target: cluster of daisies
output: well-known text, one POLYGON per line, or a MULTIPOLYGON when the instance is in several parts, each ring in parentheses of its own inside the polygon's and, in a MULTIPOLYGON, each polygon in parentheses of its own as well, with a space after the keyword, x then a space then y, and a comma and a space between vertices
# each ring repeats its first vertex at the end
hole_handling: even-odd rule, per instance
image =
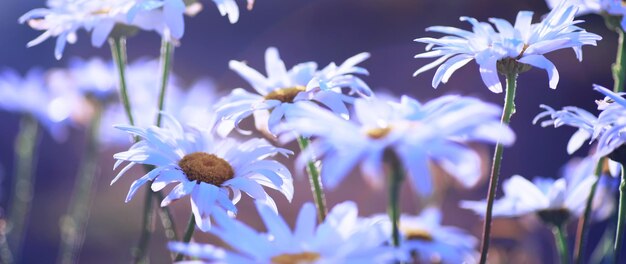
MULTIPOLYGON (((90 120, 99 119, 100 142, 131 146, 113 156, 117 173, 111 184, 123 177, 135 177, 125 200, 129 202, 142 187, 148 192, 169 191, 159 201, 162 208, 188 196, 191 205, 189 234, 184 241, 171 241, 168 248, 178 254, 175 260, 191 259, 214 263, 473 263, 486 261, 491 217, 513 217, 532 215, 560 229, 571 220, 592 211, 594 220, 609 218, 614 212, 613 183, 599 180, 618 174, 625 155, 626 99, 598 85, 594 88, 608 97, 598 103, 601 112, 598 116, 573 106, 557 111, 547 105, 535 120, 545 126, 571 125, 578 128, 567 147, 571 154, 588 141, 597 143, 591 156, 568 163, 561 178, 535 178, 532 182, 517 174, 503 181, 504 197, 493 200, 503 147, 514 144, 516 136, 507 124, 514 111, 515 77, 535 66, 548 72, 549 87, 555 89, 560 78, 556 66, 543 55, 556 50, 571 48, 582 61, 582 46, 597 44, 601 37, 582 29, 575 17, 586 12, 595 12, 613 18, 624 15, 623 7, 610 1, 547 1, 553 9, 539 23, 532 23, 533 12, 520 11, 514 23, 491 17, 488 24, 467 16, 460 19, 471 23, 471 30, 440 26, 429 27, 426 31, 447 34, 440 38, 426 37, 415 40, 426 45, 426 51, 414 57, 437 59, 418 69, 415 75, 437 68, 432 81, 433 88, 447 82, 455 71, 474 60, 486 87, 497 94, 504 91, 499 75, 507 77, 505 107, 464 96, 449 95, 422 102, 405 95, 398 97, 378 95, 362 79, 370 73, 360 65, 371 54, 362 52, 343 61, 320 67, 311 60, 288 68, 275 47, 265 51, 265 75, 242 61, 231 60, 228 67, 249 83, 250 88, 235 88, 228 95, 219 96, 208 78, 189 84, 167 71, 167 95, 162 94, 153 73, 160 69, 157 61, 138 60, 123 68, 124 61, 72 60, 68 69, 34 70, 24 77, 7 70, 0 75, 0 108, 36 117, 56 139, 64 138, 68 124, 86 124, 90 120), (462 201, 460 206, 486 217, 481 258, 477 252, 479 240, 460 228, 442 225, 442 212, 436 206, 428 205, 417 215, 402 214, 397 209, 399 186, 406 177, 418 199, 428 200, 435 192, 433 167, 441 170, 466 187, 473 187, 483 176, 482 157, 476 146, 496 145, 491 191, 486 201, 462 201), (356 168, 373 189, 390 185, 389 215, 360 216, 355 202, 344 201, 326 210, 323 191, 336 189, 356 168), (308 172, 316 202, 303 204, 292 229, 283 218, 271 193, 280 194, 289 202, 295 194, 292 173, 284 161, 291 158, 295 174, 308 172), (239 200, 252 198, 267 230, 257 231, 237 219, 239 200), (195 228, 220 238, 229 248, 190 242, 195 228), (295 140, 301 147, 297 154, 286 146, 295 140), (130 169, 143 164, 144 174, 130 169), (254 131, 244 127, 253 118, 254 131)), ((201 2, 177 0, 49 0, 47 8, 35 9, 22 16, 19 21, 45 33, 27 44, 32 47, 51 37, 57 37, 55 56, 60 59, 66 43, 74 43, 80 29, 90 32, 93 46, 132 35, 137 30, 157 31, 166 43, 177 44, 184 35, 184 15, 193 16, 201 10, 201 2)), ((236 0, 213 0, 222 15, 227 15, 231 23, 238 21, 239 11, 236 0)), ((250 10, 255 1, 246 1, 250 10)))

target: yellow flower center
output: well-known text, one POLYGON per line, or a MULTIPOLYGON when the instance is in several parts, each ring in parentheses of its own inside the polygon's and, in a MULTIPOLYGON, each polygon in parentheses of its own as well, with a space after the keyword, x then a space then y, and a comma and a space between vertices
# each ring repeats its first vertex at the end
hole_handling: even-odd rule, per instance
POLYGON ((233 178, 234 174, 234 171, 230 164, 225 160, 214 155, 203 152, 195 152, 185 156, 180 160, 178 164, 189 180, 192 181, 203 182, 217 186, 221 186, 225 182, 233 178))
POLYGON ((380 139, 388 135, 391 131, 391 127, 383 127, 381 128, 375 128, 369 129, 365 132, 367 136, 368 136, 373 139, 380 139))
POLYGON ((413 228, 403 228, 402 231, 406 240, 414 240, 425 241, 430 242, 434 240, 434 239, 431 233, 423 229, 413 228))
POLYGON ((284 103, 293 103, 293 101, 297 95, 301 92, 305 91, 307 89, 303 86, 294 86, 296 87, 291 87, 279 89, 273 91, 268 94, 264 97, 267 100, 276 100, 280 101, 284 103))
POLYGON ((112 10, 109 8, 105 8, 91 12, 92 15, 103 15, 107 14, 112 10))
POLYGON ((271 263, 274 264, 310 264, 320 259, 320 254, 313 252, 303 252, 301 253, 289 254, 287 253, 275 256, 271 258, 271 263))

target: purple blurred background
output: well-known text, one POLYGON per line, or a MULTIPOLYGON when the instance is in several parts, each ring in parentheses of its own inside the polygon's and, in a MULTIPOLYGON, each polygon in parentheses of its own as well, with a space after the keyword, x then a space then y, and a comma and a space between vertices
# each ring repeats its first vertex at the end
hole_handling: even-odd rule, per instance
MULTIPOLYGON (((313 60, 323 66, 331 61, 339 62, 359 52, 371 52, 371 58, 363 64, 372 74, 365 79, 375 91, 410 95, 424 101, 445 94, 469 95, 500 104, 504 94, 492 94, 482 83, 476 65, 472 63, 456 72, 449 83, 434 90, 430 84, 434 71, 413 78, 412 73, 430 60, 412 58, 425 47, 413 42, 414 38, 433 35, 423 30, 430 25, 447 25, 469 29, 468 24, 459 21, 459 16, 471 16, 483 21, 490 17, 501 17, 513 22, 519 10, 535 10, 535 20, 548 11, 544 1, 449 0, 342 0, 258 0, 252 11, 245 11, 244 1, 240 1, 241 17, 237 24, 231 25, 226 18, 221 17, 212 2, 202 0, 205 9, 197 16, 186 20, 187 32, 175 54, 174 70, 178 75, 191 80, 206 76, 213 78, 222 91, 249 86, 227 67, 230 59, 245 60, 255 68, 263 68, 263 53, 268 46, 277 46, 288 67, 299 62, 313 60)), ((575 105, 594 111, 594 100, 602 98, 590 88, 593 83, 612 87, 610 67, 615 55, 617 35, 606 29, 602 17, 591 15, 581 18, 587 21, 582 27, 603 37, 598 46, 584 48, 584 61, 579 63, 570 49, 548 54, 562 76, 557 90, 550 90, 544 70, 534 69, 521 75, 518 81, 517 111, 512 120, 512 127, 519 137, 515 145, 505 150, 502 173, 503 179, 512 175, 556 177, 562 165, 570 158, 564 149, 573 129, 542 128, 531 124, 532 118, 540 112, 539 103, 559 108, 566 105, 575 105)), ((51 263, 57 259, 59 236, 59 218, 65 212, 84 147, 84 131, 74 128, 71 139, 63 144, 55 143, 46 133, 42 138, 36 178, 36 185, 22 263, 51 263)), ((101 171, 84 246, 80 259, 80 263, 121 263, 130 261, 130 249, 138 241, 143 200, 137 198, 125 205, 124 198, 132 177, 128 177, 112 186, 112 154, 121 149, 105 149, 101 156, 101 171)), ((54 40, 29 49, 24 45, 40 33, 16 22, 18 17, 29 10, 46 5, 43 1, 2 1, 0 7, 0 67, 11 67, 23 73, 32 67, 64 67, 73 56, 110 58, 108 46, 98 49, 91 46, 87 34, 80 34, 78 44, 67 46, 63 60, 57 61, 53 57, 54 40)), ((554 258, 552 238, 548 230, 525 218, 521 221, 495 220, 495 255, 507 251, 509 260, 494 258, 494 263, 552 263, 554 258)), ((479 237, 482 227, 478 218, 455 205, 459 199, 483 199, 486 194, 486 181, 467 191, 454 185, 443 195, 442 202, 445 209, 444 223, 465 228, 479 237)), ((353 175, 336 190, 328 193, 327 199, 331 205, 349 199, 358 201, 362 215, 384 212, 386 200, 383 190, 371 190, 357 175, 353 175)), ((0 111, 0 167, 3 171, 0 205, 5 209, 11 194, 13 163, 13 145, 19 122, 18 116, 0 111)), ((129 59, 158 56, 160 40, 157 34, 143 32, 128 41, 129 59)), ((296 195, 291 205, 275 194, 282 215, 293 218, 301 203, 312 200, 307 180, 299 177, 296 181, 296 195)), ((169 259, 165 238, 158 222, 150 253, 153 263, 168 263, 169 259)), ((245 197, 241 204, 239 217, 257 228, 262 229, 251 203, 245 197)), ((187 221, 190 204, 185 199, 173 205, 179 234, 187 221)), ((416 213, 419 203, 408 188, 404 188, 402 207, 407 212, 416 213)), ((593 226, 591 238, 592 245, 601 231, 600 226, 593 226)), ((208 241, 209 237, 197 234, 198 241, 208 241)), ((585 155, 586 147, 574 155, 585 155)), ((571 235, 575 229, 575 224, 570 224, 571 235)))

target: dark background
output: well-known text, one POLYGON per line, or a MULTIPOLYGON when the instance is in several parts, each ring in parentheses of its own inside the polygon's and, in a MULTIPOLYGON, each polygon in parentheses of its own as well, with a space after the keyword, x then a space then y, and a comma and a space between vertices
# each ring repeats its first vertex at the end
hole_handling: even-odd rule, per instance
MULTIPOLYGON (((241 17, 237 24, 231 25, 226 18, 221 17, 212 2, 203 0, 204 10, 195 17, 186 19, 186 33, 175 55, 174 72, 188 80, 208 75, 214 79, 221 90, 250 86, 227 68, 230 59, 246 60, 256 69, 264 69, 263 53, 268 46, 277 46, 288 68, 299 62, 315 60, 321 67, 331 61, 340 62, 359 52, 368 51, 373 56, 363 64, 372 73, 365 79, 375 91, 409 95, 423 101, 446 94, 468 95, 501 104, 505 95, 491 93, 482 83, 475 63, 471 63, 456 72, 449 82, 435 90, 430 85, 434 70, 413 78, 412 73, 431 59, 413 59, 414 55, 423 51, 424 45, 413 42, 415 38, 434 35, 423 30, 430 25, 446 25, 470 29, 469 25, 458 20, 459 16, 471 16, 483 21, 490 17, 501 17, 513 22, 519 10, 535 10, 535 21, 549 10, 542 0, 513 1, 479 0, 341 0, 258 0, 252 11, 245 11, 244 1, 240 1, 241 17)), ((564 147, 574 129, 543 128, 531 124, 532 118, 540 112, 539 103, 559 108, 566 105, 575 105, 594 111, 594 100, 602 98, 590 88, 594 82, 612 88, 610 67, 615 55, 617 35, 606 29, 601 16, 589 15, 581 18, 587 21, 582 27, 603 37, 598 46, 584 48, 584 62, 578 63, 572 50, 561 50, 547 55, 559 69, 561 78, 557 90, 549 89, 546 72, 535 69, 521 75, 518 81, 517 111, 512 120, 512 127, 519 136, 515 146, 505 149, 502 173, 503 179, 513 175, 556 177, 561 166, 569 159, 564 147)), ((51 263, 57 259, 59 235, 59 218, 66 209, 78 164, 83 152, 84 130, 74 129, 68 143, 55 143, 47 134, 42 137, 34 197, 22 263, 51 263)), ((111 155, 121 149, 105 149, 102 154, 101 170, 85 243, 80 259, 80 263, 124 263, 130 259, 130 249, 136 242, 140 229, 142 194, 126 205, 123 200, 133 177, 127 177, 114 185, 108 186, 113 176, 111 155)), ((23 73, 32 67, 63 67, 73 56, 110 58, 108 47, 95 48, 90 45, 89 36, 81 33, 77 44, 67 46, 62 60, 56 61, 53 56, 54 40, 49 40, 38 46, 27 49, 25 44, 40 33, 16 22, 17 18, 29 10, 46 5, 42 0, 6 0, 0 3, 0 67, 11 67, 23 73)), ((534 220, 523 219, 519 221, 504 220, 496 221, 494 257, 505 251, 509 256, 508 263, 550 263, 554 260, 552 239, 548 230, 538 226, 534 220)), ((369 189, 359 176, 355 175, 328 195, 329 204, 334 204, 349 199, 357 201, 363 215, 384 212, 386 196, 382 191, 369 189)), ((464 227, 479 237, 482 228, 479 220, 469 212, 455 207, 458 199, 483 199, 486 193, 486 182, 468 191, 453 186, 444 196, 445 223, 464 227)), ((13 166, 13 144, 19 121, 18 115, 0 112, 0 164, 7 175, 2 182, 0 205, 6 206, 10 198, 13 166)), ((147 56, 158 57, 160 38, 152 32, 144 32, 128 40, 128 52, 130 59, 147 56)), ((297 178, 296 195, 291 206, 281 197, 274 195, 282 214, 290 218, 298 211, 300 203, 312 200, 306 179, 297 178)), ((164 236, 157 222, 157 231, 152 243, 152 263, 169 263, 164 236)), ((189 212, 189 203, 186 198, 172 206, 176 212, 177 225, 181 234, 189 212)), ((240 218, 261 229, 249 199, 244 198, 240 206, 240 218)), ((405 187, 403 205, 405 211, 415 213, 417 202, 409 189, 405 187)), ((207 237, 198 235, 199 241, 206 241, 207 237)), ((586 146, 577 155, 585 155, 586 146)))

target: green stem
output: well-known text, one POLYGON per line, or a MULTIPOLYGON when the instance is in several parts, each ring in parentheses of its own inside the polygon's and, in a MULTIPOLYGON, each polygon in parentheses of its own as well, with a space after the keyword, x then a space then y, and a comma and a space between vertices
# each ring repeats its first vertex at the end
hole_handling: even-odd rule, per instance
MULTIPOLYGON (((496 146, 493 161, 492 168, 489 180, 489 189, 487 197, 487 203, 485 217, 484 229, 482 239, 482 246, 480 262, 482 264, 486 264, 490 241, 493 204, 496 194, 503 152, 503 146, 499 141, 496 146)), ((503 111, 501 119, 501 124, 509 124, 511 117, 515 111, 515 106, 514 101, 516 90, 516 80, 518 75, 515 71, 506 75, 506 83, 507 81, 506 93, 503 111)))
POLYGON ((595 175, 596 179, 592 186, 589 194, 587 198, 586 204, 583 215, 579 221, 579 226, 576 238, 576 245, 574 253, 574 263, 583 263, 584 255, 584 247, 586 243, 588 232, 589 224, 591 220, 591 215, 596 189, 601 176, 602 168, 606 158, 602 157, 597 163, 595 169, 595 175))
MULTIPOLYGON (((165 231, 165 235, 168 240, 178 240, 178 236, 176 232, 174 223, 173 222, 173 216, 171 212, 168 207, 161 207, 162 210, 158 210, 160 220, 165 231)), ((157 202, 160 203, 164 198, 164 196, 162 192, 156 192, 154 197, 157 202)))
POLYGON ((588 263, 612 263, 614 255, 613 252, 613 247, 615 234, 615 230, 617 219, 617 212, 615 212, 611 215, 610 220, 605 229, 600 241, 594 250, 588 263))
POLYGON ((404 179, 404 170, 402 164, 396 154, 392 150, 385 152, 385 157, 390 169, 390 174, 388 178, 389 195, 388 204, 388 213, 392 226, 392 242, 395 247, 399 247, 400 245, 401 237, 399 227, 401 209, 400 211, 400 196, 401 186, 404 179))
POLYGON ((95 188, 95 180, 97 176, 99 168, 98 163, 98 147, 100 123, 102 111, 100 107, 96 105, 96 110, 94 115, 88 128, 88 136, 84 160, 81 164, 76 182, 68 211, 61 219, 61 248, 58 263, 76 263, 84 240, 85 232, 89 217, 92 199, 95 188))
POLYGON ((173 54, 173 46, 170 41, 166 40, 166 38, 163 38, 162 42, 160 60, 161 58, 161 75, 160 90, 158 102, 158 112, 156 121, 156 125, 160 127, 161 126, 162 116, 161 112, 164 108, 164 101, 167 89, 171 69, 171 65, 173 54))
MULTIPOLYGON (((190 216, 189 221, 184 234, 182 243, 187 243, 191 241, 191 238, 195 229, 196 224, 194 214, 193 216, 193 212, 190 216)), ((174 260, 174 262, 182 261, 184 256, 182 253, 178 253, 180 254, 177 254, 174 260)))
POLYGON ((127 56, 126 53, 126 39, 122 37, 118 38, 113 38, 109 39, 109 43, 111 47, 112 56, 116 66, 118 75, 118 85, 119 87, 121 100, 123 105, 130 125, 135 125, 131 109, 131 105, 127 90, 126 73, 127 56))
POLYGON ((619 36, 618 41, 618 48, 616 56, 616 61, 612 66, 612 70, 614 82, 614 92, 618 93, 624 91, 624 83, 626 75, 626 47, 625 34, 624 30, 620 27, 616 30, 619 36))
POLYGON ((614 263, 619 263, 620 259, 620 255, 622 248, 624 234, 626 226, 625 227, 626 213, 626 175, 624 171, 624 166, 622 166, 621 171, 621 181, 619 189, 620 193, 619 200, 618 212, 618 216, 614 246, 613 248, 615 256, 614 259, 614 263))
POLYGON ((146 190, 146 195, 144 201, 144 206, 142 222, 142 229, 139 241, 137 247, 133 251, 133 263, 142 263, 147 262, 147 254, 148 248, 152 233, 154 229, 154 212, 153 208, 154 204, 153 199, 153 195, 154 193, 150 190, 146 190))
MULTIPOLYGON (((326 217, 327 211, 326 206, 326 202, 322 184, 318 167, 316 165, 314 160, 312 160, 307 163, 307 173, 308 173, 315 204, 318 212, 318 219, 321 223, 326 217)), ((297 140, 301 150, 305 149, 309 146, 310 142, 307 138, 300 136, 297 140)))
POLYGON ((35 171, 35 160, 37 153, 37 146, 39 135, 39 126, 37 120, 32 116, 28 115, 24 115, 21 120, 20 126, 15 143, 15 167, 13 197, 8 215, 7 244, 12 251, 13 261, 19 261, 24 235, 24 231, 31 205, 33 195, 35 171))
POLYGON ((560 262, 563 264, 570 264, 569 259, 568 246, 567 237, 565 229, 563 225, 559 225, 561 226, 554 226, 553 228, 553 232, 555 239, 555 241, 559 255, 560 262))

